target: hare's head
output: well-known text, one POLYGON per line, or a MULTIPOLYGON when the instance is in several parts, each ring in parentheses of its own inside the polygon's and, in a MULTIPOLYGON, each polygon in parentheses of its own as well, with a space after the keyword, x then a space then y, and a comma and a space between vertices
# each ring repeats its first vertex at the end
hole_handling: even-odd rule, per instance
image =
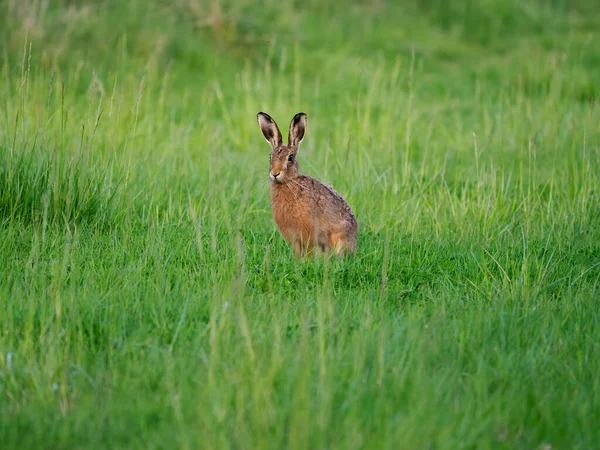
POLYGON ((299 174, 299 167, 296 158, 298 147, 304 136, 306 127, 306 114, 300 113, 295 115, 290 124, 288 139, 288 145, 283 144, 282 136, 276 123, 268 114, 261 112, 257 116, 259 125, 265 138, 272 148, 272 152, 270 156, 270 168, 269 175, 272 182, 284 183, 298 176, 299 174))

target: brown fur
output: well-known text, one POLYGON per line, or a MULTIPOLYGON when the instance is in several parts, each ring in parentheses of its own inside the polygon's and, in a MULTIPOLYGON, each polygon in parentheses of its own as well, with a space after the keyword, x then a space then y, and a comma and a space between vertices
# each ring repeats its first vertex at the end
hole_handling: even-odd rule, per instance
POLYGON ((298 113, 290 122, 289 141, 288 145, 283 145, 281 135, 275 121, 265 113, 258 113, 258 121, 264 136, 272 147, 270 168, 271 188, 271 202, 274 219, 284 237, 293 247, 297 257, 312 253, 314 249, 324 253, 335 251, 339 256, 356 251, 358 228, 357 220, 347 202, 332 188, 325 185, 311 177, 300 173, 296 155, 298 147, 304 136, 306 124, 306 114, 298 113))

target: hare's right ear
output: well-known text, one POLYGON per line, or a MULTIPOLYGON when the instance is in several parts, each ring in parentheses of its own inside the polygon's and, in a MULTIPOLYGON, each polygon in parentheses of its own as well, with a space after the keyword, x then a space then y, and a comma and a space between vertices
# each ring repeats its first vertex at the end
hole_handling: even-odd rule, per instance
POLYGON ((288 137, 289 145, 292 147, 297 148, 302 141, 304 137, 306 128, 307 120, 306 114, 301 112, 295 115, 290 124, 289 134, 288 137))
POLYGON ((282 145, 282 136, 275 121, 267 114, 260 111, 257 115, 258 123, 264 136, 268 143, 269 142, 273 149, 275 149, 282 145))

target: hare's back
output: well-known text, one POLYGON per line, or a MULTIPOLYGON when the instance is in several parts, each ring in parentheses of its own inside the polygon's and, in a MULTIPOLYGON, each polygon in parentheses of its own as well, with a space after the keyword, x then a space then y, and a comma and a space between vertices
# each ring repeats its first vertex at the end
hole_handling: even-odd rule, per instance
POLYGON ((341 220, 355 217, 350 207, 343 197, 331 187, 326 185, 311 177, 304 175, 298 179, 299 184, 303 186, 303 192, 306 196, 306 200, 311 204, 313 210, 324 216, 333 216, 341 220))

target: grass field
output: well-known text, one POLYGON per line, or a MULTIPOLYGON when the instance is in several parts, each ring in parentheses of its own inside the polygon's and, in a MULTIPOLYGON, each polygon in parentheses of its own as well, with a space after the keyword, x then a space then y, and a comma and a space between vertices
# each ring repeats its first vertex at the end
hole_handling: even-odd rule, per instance
POLYGON ((329 2, 280 0, 72 1, 0 0, 0 328, 0 449, 166 449, 600 449, 600 8, 595 1, 471 0, 448 3, 438 0, 329 2), (346 259, 296 260, 272 221, 268 192, 268 147, 256 123, 257 111, 269 112, 285 130, 295 112, 308 113, 307 136, 298 155, 301 170, 335 187, 352 205, 360 224, 358 252, 346 259))

